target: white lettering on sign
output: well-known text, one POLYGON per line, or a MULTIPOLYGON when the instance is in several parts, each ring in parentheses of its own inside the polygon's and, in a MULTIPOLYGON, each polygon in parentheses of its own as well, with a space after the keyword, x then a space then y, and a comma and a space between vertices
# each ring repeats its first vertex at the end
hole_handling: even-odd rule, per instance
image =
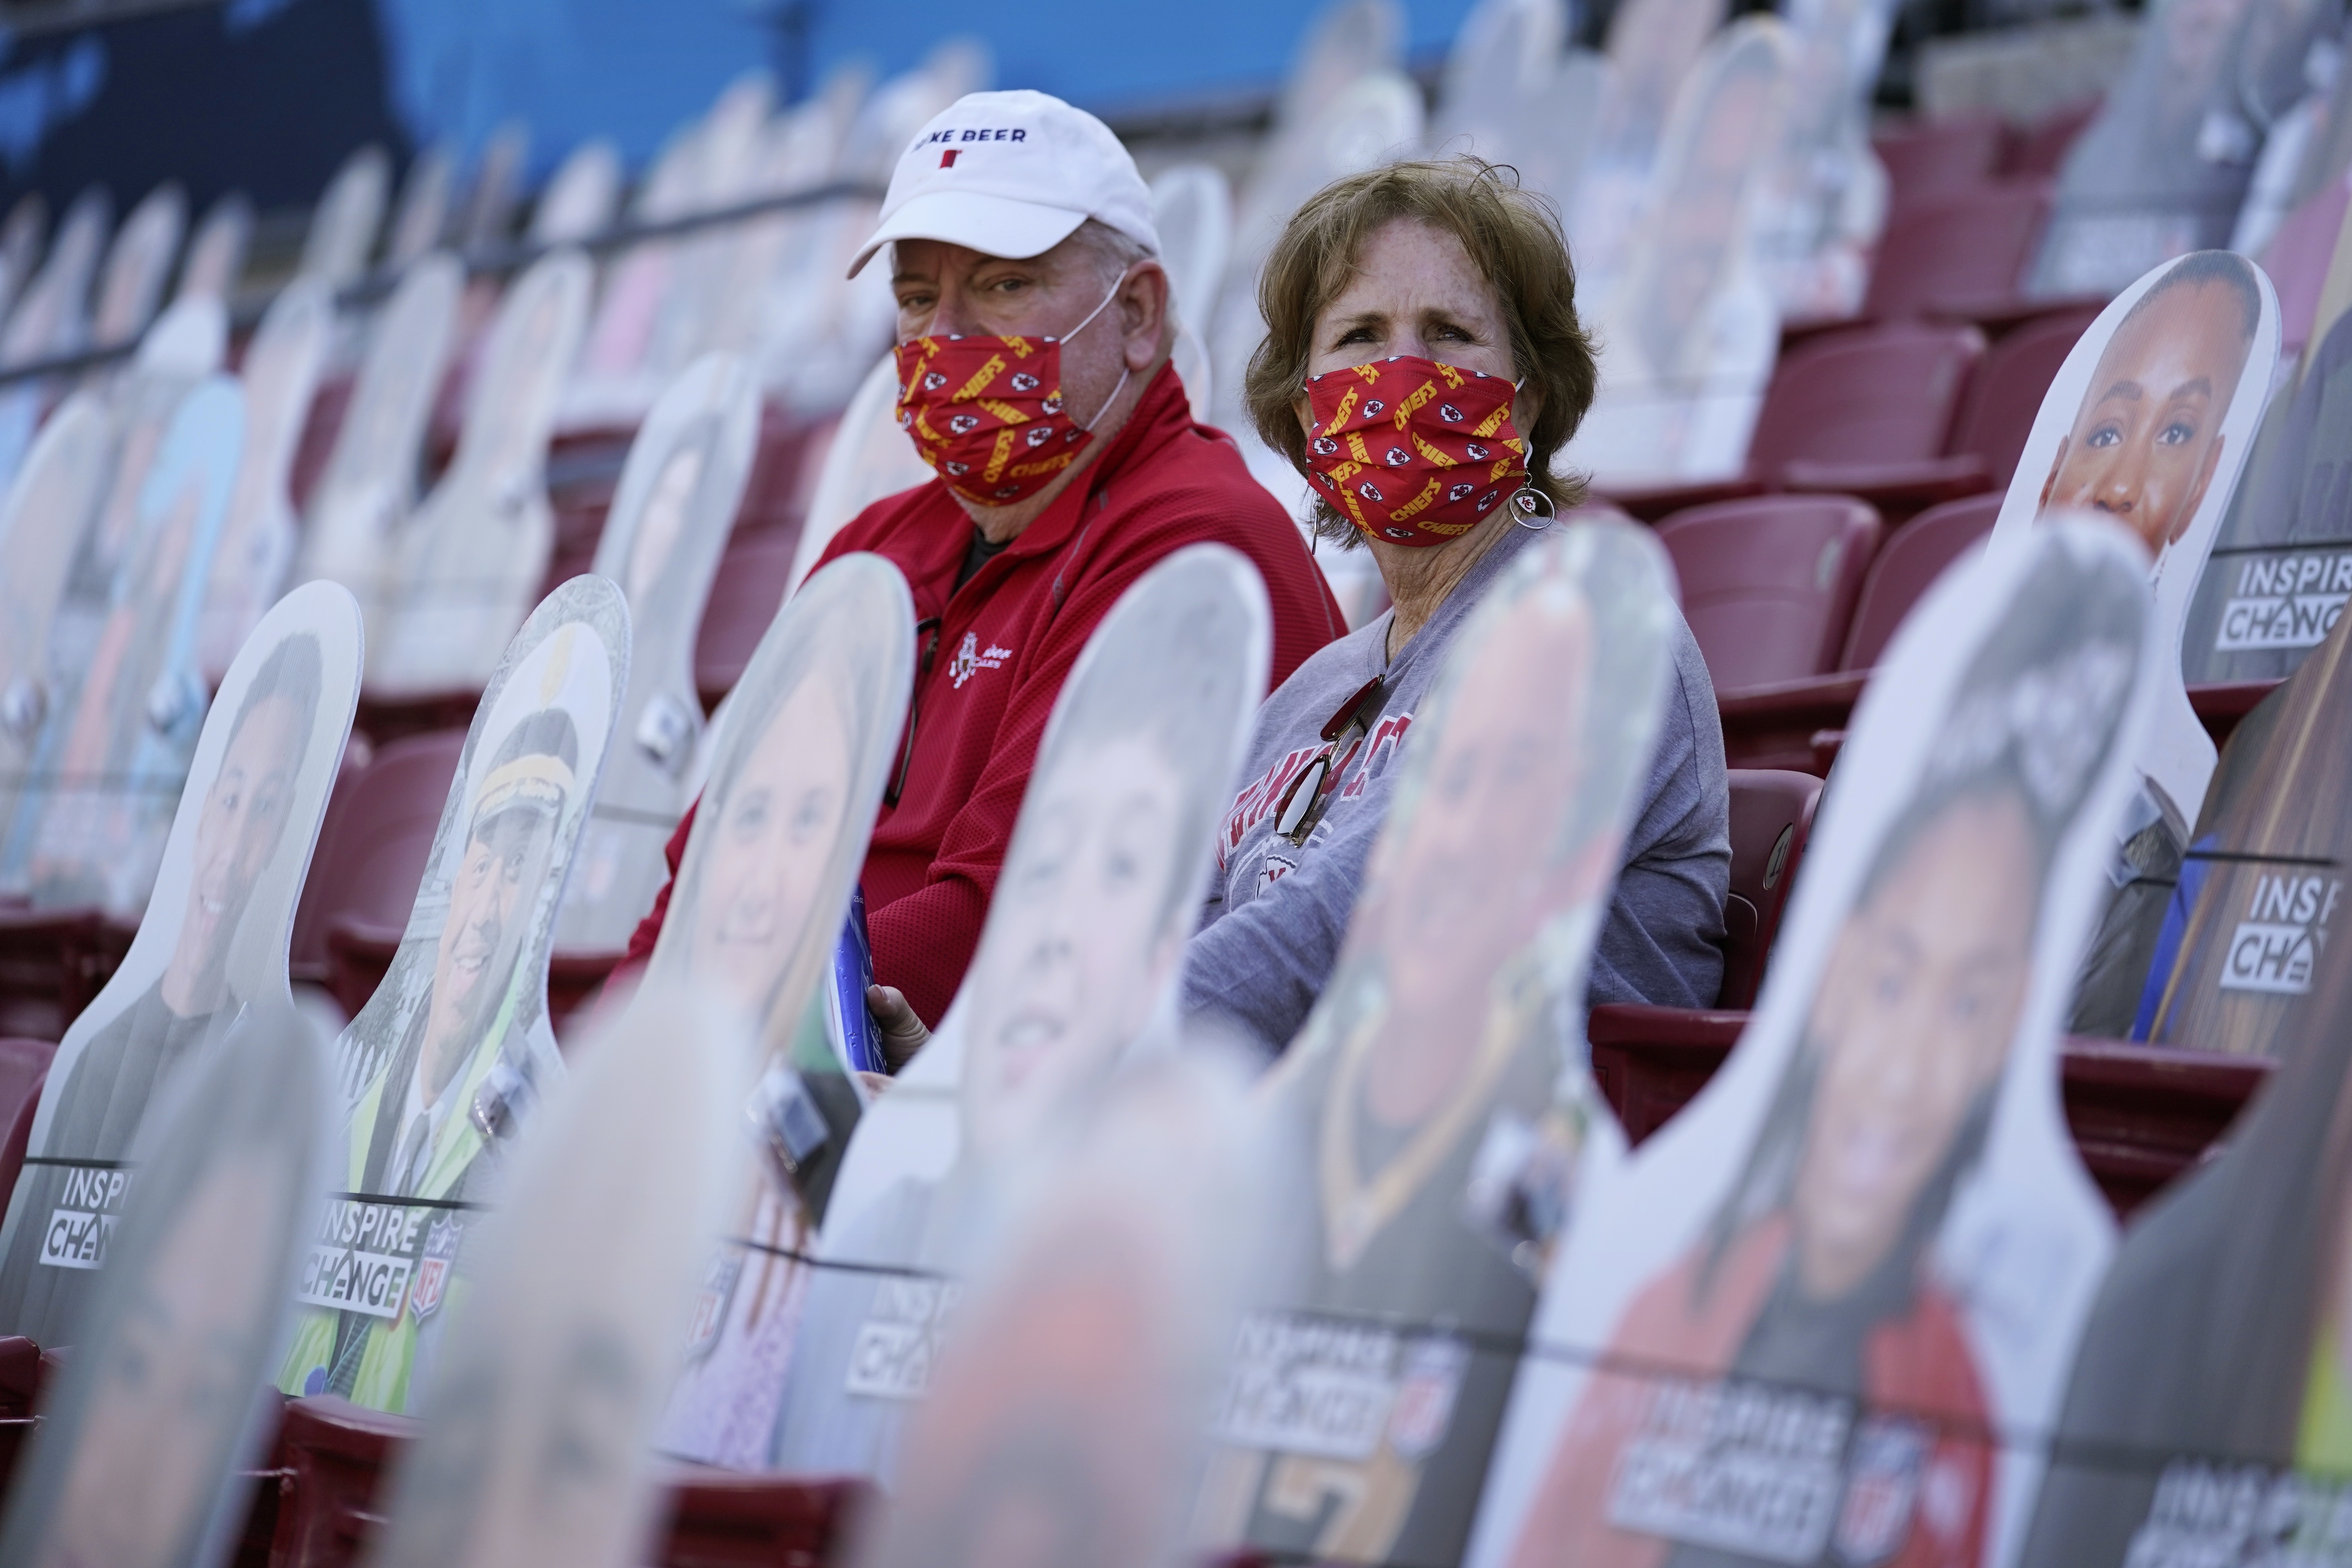
POLYGON ((400 1205, 338 1199, 327 1205, 318 1234, 306 1257, 298 1286, 298 1299, 306 1305, 360 1312, 383 1319, 398 1319, 405 1306, 417 1244, 431 1211, 400 1205))
POLYGON ((2342 1480, 2253 1465, 2226 1466, 2205 1461, 2174 1460, 2164 1468, 2147 1515, 2135 1531, 2123 1562, 2130 1568, 2210 1568, 2214 1564, 2342 1563, 2352 1552, 2352 1490, 2342 1480))
POLYGON ((2215 643, 2216 652, 2315 647, 2336 626, 2352 592, 2352 552, 2249 557, 2241 563, 2233 596, 2226 601, 2215 643))
POLYGON ((1698 1384, 1675 1381, 1657 1389, 1643 1431, 1620 1451, 1606 1508, 1610 1523, 1619 1529, 1775 1562, 1795 1563, 1817 1561, 1827 1544, 1843 1489, 1843 1458, 1853 1413, 1843 1399, 1731 1383, 1698 1384))
POLYGON ((2317 957, 2326 940, 2328 923, 2341 897, 2341 879, 2319 874, 2268 873, 2257 877, 2246 918, 2237 924, 2231 937, 2219 983, 2221 989, 2296 995, 2309 992, 2317 957))
POLYGON ((919 1400, 926 1393, 948 1319, 961 1295, 961 1287, 943 1281, 896 1279, 878 1284, 869 1315, 856 1335, 843 1387, 851 1394, 903 1401, 919 1400))
POLYGON ((1387 1329, 1260 1312, 1245 1319, 1236 1334, 1234 1357, 1215 1426, 1220 1438, 1235 1446, 1329 1458, 1361 1461, 1373 1456, 1387 1427, 1399 1394, 1402 1336, 1387 1329))
POLYGON ((102 1269, 112 1235, 120 1219, 130 1181, 129 1173, 121 1170, 75 1168, 68 1170, 59 1199, 43 1235, 39 1260, 43 1266, 88 1270, 102 1269))

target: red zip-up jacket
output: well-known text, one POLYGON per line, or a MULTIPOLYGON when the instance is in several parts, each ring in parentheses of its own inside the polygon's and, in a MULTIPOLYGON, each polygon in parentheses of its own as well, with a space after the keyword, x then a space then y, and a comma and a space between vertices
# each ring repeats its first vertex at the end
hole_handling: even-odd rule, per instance
MULTIPOLYGON (((961 983, 977 942, 1046 721, 1064 681, 1095 626, 1126 589, 1165 556, 1186 545, 1213 540, 1245 553, 1264 577, 1274 618, 1270 689, 1347 626, 1296 525, 1248 473, 1231 438, 1192 420, 1179 376, 1165 364, 1102 454, 1042 514, 959 590, 955 581, 972 538, 972 521, 940 479, 878 501, 842 527, 819 563, 868 550, 890 559, 908 578, 917 618, 917 661, 911 717, 862 872, 877 981, 901 989, 919 1016, 935 1026, 961 983)), ((667 886, 630 945, 632 960, 650 952, 670 895, 667 886)), ((694 817, 690 809, 668 848, 673 879, 694 817)))

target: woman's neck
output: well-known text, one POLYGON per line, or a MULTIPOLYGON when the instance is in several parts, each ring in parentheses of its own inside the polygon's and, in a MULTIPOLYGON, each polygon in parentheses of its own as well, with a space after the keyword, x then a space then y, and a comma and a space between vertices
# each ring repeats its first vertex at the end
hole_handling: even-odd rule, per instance
POLYGON ((1368 539, 1394 607, 1387 640, 1386 656, 1392 660, 1433 615, 1473 568, 1513 524, 1506 510, 1499 510, 1469 531, 1444 544, 1427 548, 1411 548, 1368 539))

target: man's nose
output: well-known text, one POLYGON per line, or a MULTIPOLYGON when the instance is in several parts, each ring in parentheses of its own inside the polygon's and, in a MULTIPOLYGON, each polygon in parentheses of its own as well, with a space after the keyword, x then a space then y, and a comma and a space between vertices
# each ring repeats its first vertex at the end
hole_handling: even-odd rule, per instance
POLYGON ((963 290, 951 283, 942 281, 924 331, 926 335, 976 335, 982 330, 975 319, 974 302, 963 290))
POLYGON ((2142 492, 2146 472, 2147 454, 2141 443, 2134 439, 2126 442, 2102 475, 2092 497, 2092 503, 2095 509, 2112 513, 2129 513, 2135 510, 2142 492))

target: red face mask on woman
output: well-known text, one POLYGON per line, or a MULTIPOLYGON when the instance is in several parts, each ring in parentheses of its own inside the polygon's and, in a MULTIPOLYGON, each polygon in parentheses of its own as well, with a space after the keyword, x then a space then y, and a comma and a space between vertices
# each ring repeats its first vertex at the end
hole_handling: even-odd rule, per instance
POLYGON ((1035 496, 1070 465, 1091 440, 1091 429, 1127 384, 1128 371, 1087 423, 1080 426, 1066 410, 1061 383, 1060 345, 1093 321, 1117 295, 1117 287, 1066 339, 953 335, 917 338, 895 350, 899 381, 898 423, 913 438, 918 453, 960 496, 975 504, 998 508, 1035 496))
POLYGON ((1304 385, 1316 425, 1306 444, 1308 476, 1325 497, 1369 537, 1410 547, 1442 545, 1475 527, 1526 479, 1525 444, 1511 419, 1516 385, 1496 377, 1414 356, 1399 356, 1310 376, 1304 385))

